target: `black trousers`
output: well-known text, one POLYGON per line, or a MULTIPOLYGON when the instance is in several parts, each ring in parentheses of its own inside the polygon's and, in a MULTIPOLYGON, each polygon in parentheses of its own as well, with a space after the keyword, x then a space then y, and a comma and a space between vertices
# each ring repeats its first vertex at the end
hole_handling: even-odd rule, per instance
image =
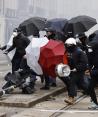
POLYGON ((91 78, 90 84, 88 90, 90 96, 93 102, 98 105, 96 94, 95 92, 93 79, 91 78))
POLYGON ((20 68, 20 64, 23 57, 23 55, 22 55, 16 51, 14 56, 12 60, 12 73, 13 73, 19 69, 20 68))
POLYGON ((24 76, 25 74, 29 74, 32 78, 32 76, 37 76, 37 74, 31 69, 30 68, 27 64, 27 59, 23 58, 22 57, 20 64, 19 68, 20 67, 23 71, 24 76))
POLYGON ((70 87, 70 78, 68 77, 59 77, 60 80, 66 85, 68 93, 69 96, 73 97, 75 97, 71 95, 73 95, 73 91, 72 90, 70 87))
POLYGON ((70 74, 70 78, 60 78, 64 83, 67 87, 69 97, 70 96, 71 97, 75 97, 77 94, 77 87, 81 88, 83 90, 91 97, 92 101, 96 104, 98 104, 97 101, 96 94, 94 89, 94 85, 92 79, 89 80, 89 84, 88 85, 86 81, 85 83, 84 74, 83 72, 76 73, 78 72, 74 73, 72 73, 70 74))
POLYGON ((94 88, 98 83, 98 66, 97 68, 93 68, 91 71, 92 82, 94 83, 94 88))
POLYGON ((44 73, 44 77, 43 75, 45 82, 45 87, 50 87, 51 83, 56 83, 56 78, 53 78, 45 74, 44 73))
POLYGON ((50 79, 48 75, 44 74, 44 77, 43 75, 45 82, 45 87, 50 87, 50 79))

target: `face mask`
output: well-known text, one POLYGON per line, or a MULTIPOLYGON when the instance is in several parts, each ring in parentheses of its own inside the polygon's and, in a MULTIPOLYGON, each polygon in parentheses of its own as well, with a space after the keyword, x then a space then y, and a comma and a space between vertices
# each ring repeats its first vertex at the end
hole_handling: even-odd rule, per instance
POLYGON ((17 32, 13 32, 13 36, 15 37, 19 34, 17 32))
POLYGON ((74 52, 74 51, 76 47, 77 46, 72 45, 70 46, 66 46, 66 50, 71 53, 74 52))

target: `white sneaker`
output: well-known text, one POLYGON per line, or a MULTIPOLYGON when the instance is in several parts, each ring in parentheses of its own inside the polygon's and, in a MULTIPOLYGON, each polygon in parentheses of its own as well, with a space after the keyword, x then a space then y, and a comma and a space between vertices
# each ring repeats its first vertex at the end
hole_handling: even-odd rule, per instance
POLYGON ((98 109, 98 105, 93 102, 91 102, 91 106, 89 107, 88 108, 88 109, 92 109, 95 110, 96 109, 97 110, 98 109))

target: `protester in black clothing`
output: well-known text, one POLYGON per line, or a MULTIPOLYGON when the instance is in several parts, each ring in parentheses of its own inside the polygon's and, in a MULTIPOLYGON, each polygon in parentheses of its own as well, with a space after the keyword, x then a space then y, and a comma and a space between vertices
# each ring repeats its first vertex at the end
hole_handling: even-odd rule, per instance
POLYGON ((66 40, 65 43, 66 53, 67 51, 68 64, 73 72, 71 72, 70 77, 70 86, 69 90, 70 89, 68 93, 69 93, 69 100, 64 100, 70 102, 72 102, 73 104, 74 98, 77 94, 76 87, 76 82, 79 82, 80 79, 83 79, 84 75, 84 71, 86 70, 87 66, 87 60, 86 56, 81 49, 77 47, 76 42, 77 41, 73 38, 70 38, 66 40))
POLYGON ((89 45, 88 54, 88 58, 91 72, 91 76, 93 80, 94 84, 95 87, 98 83, 98 39, 97 41, 98 37, 96 37, 94 38, 93 39, 88 45, 89 45))
POLYGON ((19 87, 22 91, 23 94, 29 94, 34 93, 35 89, 34 89, 36 78, 36 73, 32 70, 30 68, 27 64, 27 62, 25 58, 23 58, 21 64, 20 63, 21 70, 15 71, 14 73, 10 73, 10 72, 6 74, 4 80, 5 78, 6 82, 3 86, 2 89, 7 91, 6 93, 10 93, 12 91, 9 92, 9 88, 12 86, 15 86, 16 88, 19 87), (7 90, 5 89, 8 89, 8 91, 7 90))
POLYGON ((27 64, 27 60, 28 59, 24 58, 21 60, 20 67, 22 70, 20 73, 20 74, 22 77, 26 77, 26 75, 28 79, 29 77, 29 81, 26 81, 29 83, 25 84, 25 85, 26 86, 22 87, 22 92, 27 94, 28 92, 29 94, 34 92, 36 90, 34 88, 37 74, 31 69, 30 68, 27 64))
MULTIPOLYGON (((15 31, 17 36, 13 38, 13 42, 12 46, 5 51, 5 55, 6 54, 11 51, 15 48, 16 48, 16 50, 14 56, 12 60, 12 74, 9 75, 11 76, 15 76, 16 71, 15 73, 16 70, 19 75, 20 73, 21 79, 25 80, 24 79, 26 80, 26 81, 22 86, 22 82, 20 85, 21 85, 22 92, 28 94, 30 94, 34 92, 34 87, 36 79, 36 75, 38 75, 32 70, 30 68, 27 64, 27 61, 25 55, 26 53, 25 48, 29 45, 30 41, 27 37, 25 37, 23 33, 22 34, 21 29, 16 29, 16 31, 15 31), (20 67, 21 71, 18 71, 20 67), (27 79, 28 80, 30 81, 27 82, 27 79)), ((6 88, 12 85, 10 82, 11 81, 7 81, 6 85, 2 88, 6 88)))
POLYGON ((12 74, 15 70, 16 71, 20 68, 20 64, 23 57, 26 53, 25 50, 25 48, 29 45, 30 41, 27 37, 24 36, 20 29, 18 29, 17 28, 16 33, 17 36, 13 38, 13 45, 5 51, 5 54, 9 53, 11 51, 15 48, 16 48, 16 51, 14 56, 12 60, 12 74))
MULTIPOLYGON (((12 46, 13 42, 13 38, 17 36, 17 30, 20 30, 17 28, 16 27, 13 31, 13 32, 7 44, 1 47, 0 49, 6 52, 4 52, 4 54, 8 53, 5 51, 10 48, 12 46)), ((16 50, 14 49, 12 53, 11 52, 12 58, 11 56, 10 60, 12 64, 12 72, 14 72, 13 69, 13 63, 14 65, 13 61, 14 63, 13 57, 15 53, 16 50)), ((9 57, 10 57, 10 56, 9 55, 9 57)))
POLYGON ((78 86, 80 87, 87 92, 88 92, 88 93, 90 96, 93 102, 97 105, 98 105, 96 96, 93 85, 92 86, 92 82, 88 87, 86 87, 84 79, 85 72, 88 68, 88 60, 86 55, 85 52, 83 52, 78 46, 77 48, 76 41, 74 38, 70 38, 66 40, 65 45, 66 50, 68 59, 68 64, 70 67, 70 68, 72 71, 69 77, 70 77, 70 81, 68 89, 69 89, 68 91, 69 99, 65 99, 65 102, 72 104, 74 102, 74 98, 77 94, 77 91, 76 86, 80 85, 78 86))

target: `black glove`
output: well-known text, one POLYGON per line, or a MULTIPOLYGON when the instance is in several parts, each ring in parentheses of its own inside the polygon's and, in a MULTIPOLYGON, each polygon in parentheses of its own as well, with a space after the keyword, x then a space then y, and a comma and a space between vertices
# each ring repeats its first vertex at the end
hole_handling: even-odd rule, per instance
POLYGON ((43 74, 41 77, 40 75, 41 81, 41 83, 44 83, 45 78, 43 74))

